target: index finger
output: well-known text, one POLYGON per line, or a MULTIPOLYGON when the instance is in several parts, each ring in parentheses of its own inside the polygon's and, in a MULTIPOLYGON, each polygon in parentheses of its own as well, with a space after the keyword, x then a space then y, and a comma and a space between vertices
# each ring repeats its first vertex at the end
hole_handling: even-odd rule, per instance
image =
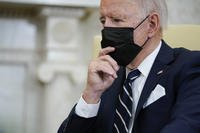
POLYGON ((106 55, 109 53, 114 51, 116 49, 113 47, 109 47, 111 46, 104 48, 100 50, 98 57, 106 55))

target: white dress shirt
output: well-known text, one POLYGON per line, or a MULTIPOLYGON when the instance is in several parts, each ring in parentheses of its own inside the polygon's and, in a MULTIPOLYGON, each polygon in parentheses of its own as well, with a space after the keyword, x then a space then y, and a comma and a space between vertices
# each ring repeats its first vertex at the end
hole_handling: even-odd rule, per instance
MULTIPOLYGON (((152 67, 156 57, 161 47, 161 42, 162 44, 161 40, 159 44, 157 47, 151 54, 146 57, 138 67, 137 69, 141 72, 141 74, 132 84, 132 90, 134 102, 133 103, 133 117, 131 120, 131 122, 129 128, 129 133, 133 132, 132 131, 132 127, 133 127, 135 113, 138 102, 142 91, 147 78, 152 67)), ((95 117, 97 115, 101 100, 98 104, 87 104, 82 97, 81 97, 76 106, 75 111, 76 114, 82 117, 87 118, 95 117)), ((130 71, 127 67, 126 70, 126 77, 130 71)))

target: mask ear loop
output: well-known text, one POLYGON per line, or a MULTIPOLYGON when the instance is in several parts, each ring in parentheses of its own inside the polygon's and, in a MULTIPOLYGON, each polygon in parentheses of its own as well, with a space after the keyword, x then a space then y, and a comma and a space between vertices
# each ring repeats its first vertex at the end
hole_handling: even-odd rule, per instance
MULTIPOLYGON (((133 32, 142 24, 143 24, 144 20, 145 22, 146 20, 150 15, 146 16, 134 29, 133 27, 133 32)), ((150 38, 148 37, 147 39, 141 47, 143 48, 147 42, 150 38)), ((135 33, 133 33, 133 34, 134 34, 135 33)), ((133 41, 134 43, 134 40, 133 41)))
MULTIPOLYGON (((149 15, 145 17, 146 18, 142 20, 134 29, 137 29, 142 23, 143 25, 144 20, 145 22, 146 20, 150 15, 149 15)), ((147 39, 141 47, 143 48, 146 44, 150 38, 148 37, 147 39)))
POLYGON ((143 48, 146 44, 150 38, 149 36, 141 47, 143 48))
POLYGON ((146 18, 142 20, 134 29, 137 29, 142 23, 143 25, 144 20, 145 22, 146 20, 150 15, 146 16, 148 17, 144 17, 146 18))

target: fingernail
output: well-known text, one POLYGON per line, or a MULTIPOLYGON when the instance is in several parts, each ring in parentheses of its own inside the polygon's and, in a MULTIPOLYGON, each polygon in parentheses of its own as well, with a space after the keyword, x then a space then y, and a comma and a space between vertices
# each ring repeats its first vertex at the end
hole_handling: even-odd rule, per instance
POLYGON ((116 73, 115 72, 114 76, 116 79, 118 77, 116 73))

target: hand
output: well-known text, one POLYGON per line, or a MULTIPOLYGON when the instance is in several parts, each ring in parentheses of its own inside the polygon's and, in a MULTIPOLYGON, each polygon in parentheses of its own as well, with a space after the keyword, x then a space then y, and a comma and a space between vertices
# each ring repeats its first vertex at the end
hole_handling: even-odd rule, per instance
POLYGON ((116 49, 112 47, 106 47, 100 51, 98 58, 90 62, 88 70, 88 75, 86 88, 83 93, 83 97, 85 101, 89 104, 93 104, 98 103, 102 94, 108 87, 112 85, 113 81, 117 78, 117 74, 116 73, 119 69, 119 67, 116 61, 107 54, 111 52, 112 52, 116 49))

